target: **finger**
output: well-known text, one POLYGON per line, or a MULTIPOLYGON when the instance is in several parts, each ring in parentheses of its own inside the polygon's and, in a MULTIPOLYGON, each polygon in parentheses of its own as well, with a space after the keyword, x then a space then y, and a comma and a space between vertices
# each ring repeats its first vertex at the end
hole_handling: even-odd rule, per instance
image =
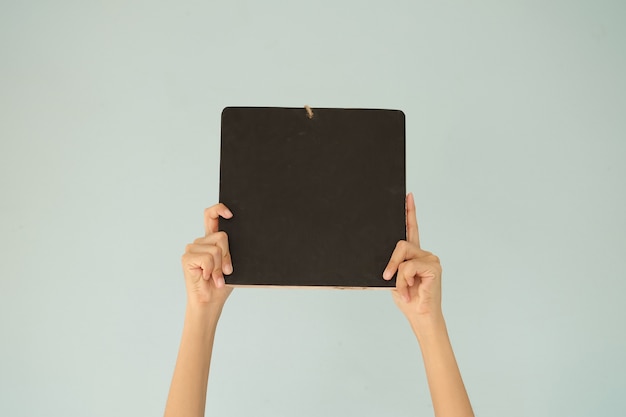
POLYGON ((219 227, 219 218, 220 216, 224 218, 229 219, 234 216, 232 213, 224 204, 220 203, 205 209, 204 213, 205 235, 208 236, 209 234, 217 232, 219 227))
POLYGON ((404 262, 399 265, 398 270, 397 279, 402 279, 406 282, 408 286, 413 286, 415 283, 415 271, 412 270, 410 266, 410 262, 404 262))
POLYGON ((414 198, 413 193, 408 193, 406 201, 406 233, 407 241, 415 244, 420 247, 419 233, 417 221, 416 216, 416 212, 414 198))
MULTIPOLYGON (((415 282, 417 279, 422 280, 435 279, 441 276, 441 266, 438 257, 432 254, 429 254, 424 257, 410 260, 402 264, 402 273, 408 283, 415 282), (412 277, 412 281, 409 277, 412 277)), ((400 271, 397 275, 400 276, 400 271)))
POLYGON ((195 240, 193 244, 210 245, 217 245, 221 249, 222 253, 222 270, 224 274, 229 275, 233 272, 233 268, 231 255, 229 249, 229 245, 227 233, 223 231, 218 231, 220 232, 213 233, 209 235, 195 240))
POLYGON ((383 273, 383 278, 386 280, 390 280, 393 276, 397 270, 400 264, 406 260, 420 255, 421 252, 418 247, 406 241, 399 241, 396 246, 386 267, 383 273))
POLYGON ((185 271, 192 274, 193 277, 196 273, 200 277, 205 280, 209 280, 211 277, 214 265, 213 264, 213 256, 207 253, 194 253, 187 251, 183 256, 182 260, 185 271))
POLYGON ((222 288, 225 284, 225 282, 222 271, 222 251, 219 246, 215 245, 209 245, 209 252, 213 259, 213 269, 211 275, 217 288, 222 288))
POLYGON ((402 278, 399 275, 396 281, 396 290, 404 302, 409 302, 410 300, 409 288, 407 283, 403 276, 402 278))
POLYGON ((216 288, 220 288, 225 286, 225 281, 222 270, 221 257, 219 253, 218 257, 214 257, 214 268, 212 272, 212 277, 214 281, 216 288), (219 262, 215 262, 215 258, 219 259, 219 262))
POLYGON ((222 263, 223 257, 221 248, 214 244, 193 244, 187 246, 187 252, 193 254, 202 254, 210 256, 212 259, 212 268, 202 276, 206 279, 212 278, 217 288, 224 286, 225 282, 222 269, 223 268, 222 263))

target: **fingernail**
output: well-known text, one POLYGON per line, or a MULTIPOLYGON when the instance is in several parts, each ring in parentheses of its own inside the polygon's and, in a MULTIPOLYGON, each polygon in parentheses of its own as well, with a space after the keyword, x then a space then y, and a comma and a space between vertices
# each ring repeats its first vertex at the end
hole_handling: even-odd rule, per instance
POLYGON ((223 277, 219 277, 217 280, 216 286, 219 288, 221 288, 225 286, 225 281, 223 277))
POLYGON ((227 217, 232 217, 233 215, 233 213, 227 208, 226 208, 224 213, 226 216, 227 217))
POLYGON ((233 268, 231 264, 225 264, 223 269, 225 274, 229 275, 233 272, 233 268))
POLYGON ((385 270, 383 273, 383 277, 385 280, 389 280, 390 279, 392 274, 391 273, 389 270, 385 270))

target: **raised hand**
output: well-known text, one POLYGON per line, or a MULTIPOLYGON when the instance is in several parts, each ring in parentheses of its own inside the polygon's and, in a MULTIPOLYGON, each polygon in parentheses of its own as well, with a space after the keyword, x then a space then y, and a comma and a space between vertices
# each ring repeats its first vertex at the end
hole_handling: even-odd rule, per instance
POLYGON ((233 269, 226 233, 218 231, 218 220, 220 216, 227 219, 234 216, 224 204, 218 204, 204 210, 205 236, 197 239, 186 247, 182 260, 188 299, 180 348, 165 410, 165 417, 183 416, 198 417, 204 416, 207 393, 207 383, 214 339, 219 318, 226 300, 233 288, 225 285, 224 274, 231 274, 233 269))
POLYGON ((197 239, 193 243, 188 245, 182 258, 182 264, 185 277, 189 305, 214 305, 222 307, 233 288, 225 285, 224 274, 229 275, 233 270, 232 261, 228 244, 228 237, 225 232, 218 231, 218 220, 220 216, 227 219, 231 218, 233 214, 225 205, 220 203, 206 209, 204 214, 205 236, 197 239))
POLYGON ((422 315, 441 314, 441 281, 442 269, 438 257, 431 253, 421 249, 413 193, 408 193, 406 200, 406 240, 399 241, 383 274, 383 279, 390 280, 397 270, 396 289, 392 290, 393 299, 398 307, 410 320, 422 315))

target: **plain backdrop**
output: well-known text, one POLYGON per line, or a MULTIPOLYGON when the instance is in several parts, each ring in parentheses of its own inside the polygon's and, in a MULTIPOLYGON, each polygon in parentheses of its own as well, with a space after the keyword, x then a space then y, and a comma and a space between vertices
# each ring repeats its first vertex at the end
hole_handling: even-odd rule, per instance
MULTIPOLYGON (((452 342, 477 416, 626 416, 626 348, 624 295, 626 288, 626 4, 622 1, 221 1, 0 1, 0 416, 149 416, 162 414, 184 322, 185 294, 180 259, 186 244, 203 234, 202 212, 218 200, 220 112, 225 105, 400 108, 407 116, 407 189, 415 193, 423 246, 442 258, 444 307, 452 342)), ((417 341, 387 291, 237 289, 226 304, 218 329, 209 384, 207 416, 433 416, 417 341)))

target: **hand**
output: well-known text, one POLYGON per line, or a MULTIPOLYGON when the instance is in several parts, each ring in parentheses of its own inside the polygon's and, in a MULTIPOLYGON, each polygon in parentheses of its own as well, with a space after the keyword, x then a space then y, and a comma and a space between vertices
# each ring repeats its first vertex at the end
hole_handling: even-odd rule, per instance
POLYGON ((392 290, 392 295, 396 304, 409 320, 432 315, 441 315, 441 281, 442 269, 438 257, 420 248, 419 233, 415 210, 415 202, 411 192, 406 198, 406 230, 407 240, 399 241, 383 274, 383 279, 390 280, 397 270, 396 289, 392 290))
POLYGON ((186 247, 185 253, 182 257, 182 263, 187 290, 188 303, 192 305, 213 306, 221 308, 232 291, 232 287, 225 286, 224 274, 229 275, 233 270, 228 243, 228 238, 225 232, 218 231, 218 220, 220 216, 227 219, 234 216, 224 204, 218 204, 204 210, 205 236, 197 239, 186 247))

